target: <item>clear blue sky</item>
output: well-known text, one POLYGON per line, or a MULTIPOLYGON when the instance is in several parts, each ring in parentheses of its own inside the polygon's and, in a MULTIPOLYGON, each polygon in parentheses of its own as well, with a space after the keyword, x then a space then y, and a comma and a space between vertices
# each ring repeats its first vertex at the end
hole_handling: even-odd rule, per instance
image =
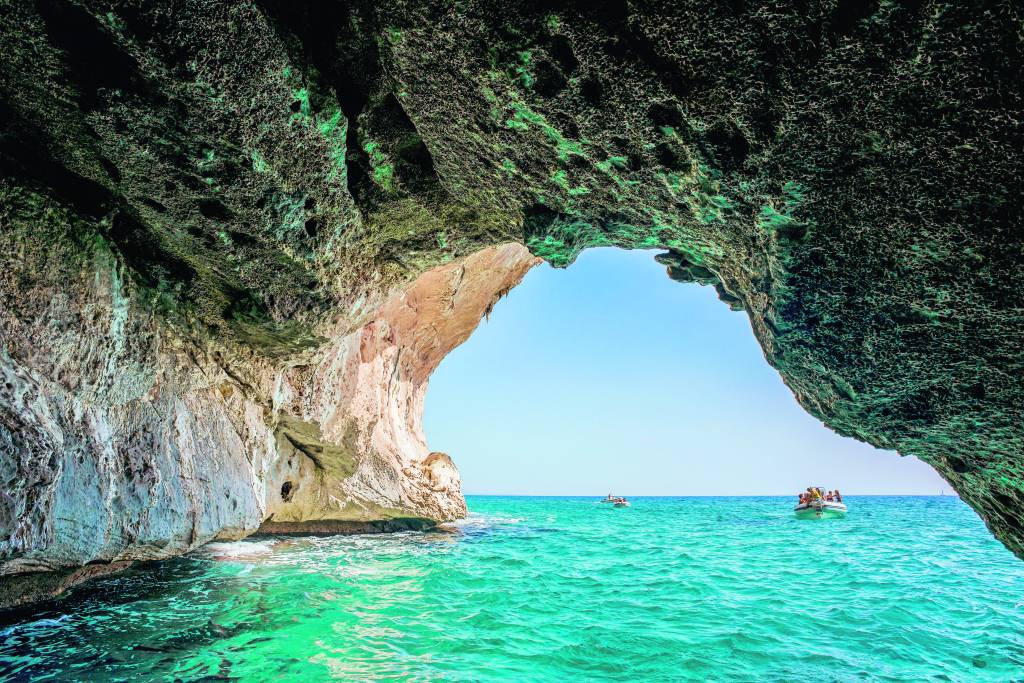
POLYGON ((587 251, 566 271, 540 264, 500 303, 466 343, 452 352, 433 375, 426 399, 425 430, 431 449, 450 453, 460 469, 466 494, 595 495, 722 495, 793 494, 811 484, 839 488, 845 493, 952 494, 951 490, 927 464, 836 435, 801 409, 755 342, 746 313, 730 311, 709 287, 672 282, 650 252, 598 249, 587 251))

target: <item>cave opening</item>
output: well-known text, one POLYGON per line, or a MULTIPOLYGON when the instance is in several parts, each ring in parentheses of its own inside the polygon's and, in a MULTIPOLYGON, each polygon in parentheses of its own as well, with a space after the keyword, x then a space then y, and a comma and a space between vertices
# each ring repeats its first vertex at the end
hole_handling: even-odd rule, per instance
POLYGON ((591 249, 564 271, 540 264, 493 311, 466 343, 451 352, 432 375, 425 406, 424 427, 431 449, 449 453, 460 470, 465 494, 603 495, 611 492, 635 495, 790 495, 809 485, 836 486, 851 494, 937 494, 950 488, 928 464, 837 435, 804 411, 764 357, 744 313, 730 311, 709 287, 671 281, 653 257, 656 252, 591 249))

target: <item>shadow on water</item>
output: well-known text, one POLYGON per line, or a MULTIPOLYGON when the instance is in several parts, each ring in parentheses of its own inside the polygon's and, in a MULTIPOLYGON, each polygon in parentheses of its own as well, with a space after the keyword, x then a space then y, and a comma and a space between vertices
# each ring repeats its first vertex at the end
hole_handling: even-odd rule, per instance
POLYGON ((7 625, 1 633, 6 633, 22 624, 43 619, 54 619, 100 606, 114 607, 131 603, 144 598, 159 599, 164 596, 180 592, 182 584, 201 578, 204 572, 202 563, 187 557, 182 557, 159 561, 140 562, 114 575, 96 578, 73 587, 56 598, 0 613, 0 619, 7 625))
POLYGON ((6 625, 0 632, 0 680, 31 679, 55 674, 52 663, 40 657, 39 640, 57 632, 65 671, 77 663, 85 671, 98 672, 108 667, 116 668, 145 660, 159 667, 170 666, 184 653, 241 635, 254 625, 245 621, 222 624, 212 614, 197 624, 195 618, 165 619, 168 631, 137 628, 128 615, 167 605, 188 606, 197 598, 207 605, 220 601, 226 604, 236 599, 240 591, 256 595, 256 613, 268 614, 271 610, 259 594, 260 586, 227 579, 215 583, 209 581, 208 561, 191 558, 177 558, 158 562, 140 563, 115 576, 99 578, 73 588, 61 597, 33 607, 6 613, 2 618, 6 625), (94 643, 100 631, 114 634, 105 651, 97 649, 94 643), (174 620, 182 622, 178 628, 172 628, 174 620), (148 638, 138 638, 143 633, 154 635, 148 638))

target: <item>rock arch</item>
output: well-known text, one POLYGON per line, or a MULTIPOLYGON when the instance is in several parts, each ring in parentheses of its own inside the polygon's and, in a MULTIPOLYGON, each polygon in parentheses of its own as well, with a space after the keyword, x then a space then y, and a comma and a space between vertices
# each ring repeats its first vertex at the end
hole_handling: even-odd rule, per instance
POLYGON ((562 267, 588 246, 660 247, 671 278, 713 285, 726 304, 746 311, 766 355, 805 408, 840 433, 923 458, 941 473, 1012 551, 1024 555, 1022 320, 1022 44, 1013 7, 1001 2, 768 7, 759 3, 561 3, 551 7, 477 0, 450 12, 434 2, 318 4, 300 8, 274 0, 209 4, 154 2, 113 7, 99 0, 16 3, 0 22, 6 52, 0 84, 0 222, 5 265, 0 276, 0 473, 0 569, 12 601, 30 594, 9 579, 16 574, 53 589, 37 572, 174 555, 212 537, 239 537, 267 523, 326 530, 414 525, 460 513, 457 474, 446 455, 428 453, 413 419, 428 372, 538 257, 562 267))

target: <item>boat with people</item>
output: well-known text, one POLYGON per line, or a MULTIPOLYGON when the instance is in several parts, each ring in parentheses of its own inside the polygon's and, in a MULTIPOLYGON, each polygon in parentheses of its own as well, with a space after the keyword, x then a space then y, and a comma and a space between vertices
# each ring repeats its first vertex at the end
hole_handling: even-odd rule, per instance
POLYGON ((827 491, 821 487, 808 487, 805 493, 800 493, 798 503, 794 509, 795 514, 798 519, 824 519, 845 517, 847 508, 838 489, 827 491))
POLYGON ((607 497, 601 500, 600 502, 605 503, 612 503, 616 507, 629 507, 630 505, 629 501, 625 497, 619 496, 613 496, 610 492, 607 497))

